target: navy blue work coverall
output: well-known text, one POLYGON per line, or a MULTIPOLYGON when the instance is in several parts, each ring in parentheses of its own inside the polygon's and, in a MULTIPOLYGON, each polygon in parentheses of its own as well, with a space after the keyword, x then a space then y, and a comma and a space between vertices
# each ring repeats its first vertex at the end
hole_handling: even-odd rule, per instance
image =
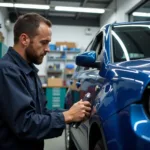
POLYGON ((0 61, 0 150, 43 150, 44 144, 44 139, 56 137, 61 135, 65 126, 64 116, 61 111, 59 112, 51 111, 46 108, 46 101, 41 84, 39 77, 37 75, 37 70, 33 64, 29 65, 19 54, 10 47, 4 57, 0 61))

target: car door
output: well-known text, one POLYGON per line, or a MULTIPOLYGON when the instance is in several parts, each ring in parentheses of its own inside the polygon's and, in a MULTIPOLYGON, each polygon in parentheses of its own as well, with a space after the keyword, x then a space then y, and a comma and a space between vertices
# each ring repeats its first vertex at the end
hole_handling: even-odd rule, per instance
MULTIPOLYGON (((101 70, 85 67, 81 67, 74 81, 76 82, 77 88, 79 90, 73 91, 79 96, 75 96, 74 98, 76 102, 77 101, 80 99, 83 99, 84 95, 88 92, 90 92, 92 96, 92 100, 94 100, 96 95, 96 91, 95 88, 100 88, 101 84, 102 86, 101 82, 103 82, 103 79, 99 77, 99 71, 101 70)), ((74 137, 77 142, 78 146, 78 148, 84 150, 88 150, 88 136, 89 120, 88 120, 84 122, 77 128, 78 129, 72 127, 71 129, 71 133, 72 131, 74 137)), ((89 50, 93 50, 96 51, 97 55, 97 57, 98 59, 100 55, 102 50, 103 44, 103 34, 101 31, 96 37, 92 44, 91 49, 89 50)))

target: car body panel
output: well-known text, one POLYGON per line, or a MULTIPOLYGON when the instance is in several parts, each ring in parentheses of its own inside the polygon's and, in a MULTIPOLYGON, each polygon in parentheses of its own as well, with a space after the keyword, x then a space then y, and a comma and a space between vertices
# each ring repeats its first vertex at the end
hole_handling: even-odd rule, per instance
POLYGON ((99 106, 101 116, 103 119, 104 120, 113 114, 127 106, 135 102, 140 101, 142 94, 144 90, 149 82, 150 79, 149 74, 146 74, 134 69, 135 70, 133 70, 126 68, 117 67, 109 66, 109 67, 106 77, 107 75, 107 80, 103 86, 102 90, 98 94, 96 102, 97 104, 97 109, 99 106))
MULTIPOLYGON (((86 121, 81 123, 81 124, 77 129, 72 127, 71 126, 71 131, 74 140, 78 149, 85 150, 91 149, 89 148, 90 142, 90 135, 93 130, 93 124, 96 124, 99 129, 97 133, 101 132, 102 135, 94 135, 99 137, 103 135, 103 144, 106 146, 105 149, 112 150, 141 150, 150 149, 150 132, 146 132, 150 127, 149 118, 148 118, 141 100, 143 97, 144 92, 149 84, 150 80, 150 58, 118 62, 114 62, 114 54, 112 40, 112 28, 117 26, 117 27, 133 25, 135 26, 137 25, 142 27, 150 24, 150 22, 142 22, 140 23, 127 23, 109 24, 101 28, 97 35, 93 39, 93 43, 98 35, 102 34, 102 40, 103 44, 101 49, 99 67, 93 69, 86 67, 77 69, 72 77, 73 84, 69 87, 66 96, 66 108, 70 108, 73 103, 78 101, 83 98, 86 93, 89 92, 92 94, 92 108, 91 117, 86 121), (142 145, 139 144, 139 140, 140 141, 142 145), (131 145, 131 141, 133 142, 131 145)), ((86 65, 86 61, 82 63, 86 65)), ((85 52, 89 55, 91 53, 85 52)), ((79 65, 81 64, 79 58, 79 65)))
POLYGON ((117 114, 115 114, 103 123, 103 126, 106 128, 103 128, 105 133, 105 137, 107 144, 107 148, 110 150, 134 150, 141 150, 150 149, 150 134, 149 129, 150 123, 149 125, 149 120, 145 114, 145 113, 142 106, 140 105, 133 104, 133 105, 127 107, 117 114), (125 132, 128 131, 130 132, 125 132))

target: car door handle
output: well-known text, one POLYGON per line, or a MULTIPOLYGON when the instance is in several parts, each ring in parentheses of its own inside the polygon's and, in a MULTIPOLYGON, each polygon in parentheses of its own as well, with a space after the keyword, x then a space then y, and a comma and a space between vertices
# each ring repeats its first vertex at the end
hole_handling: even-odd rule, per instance
POLYGON ((82 85, 81 84, 80 82, 76 82, 77 89, 78 88, 82 85))

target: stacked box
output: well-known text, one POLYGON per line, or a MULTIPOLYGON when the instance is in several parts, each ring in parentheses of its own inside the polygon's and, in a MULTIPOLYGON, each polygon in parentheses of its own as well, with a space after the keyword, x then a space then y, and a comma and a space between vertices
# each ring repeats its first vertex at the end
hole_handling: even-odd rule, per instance
POLYGON ((48 87, 62 87, 63 85, 63 79, 59 78, 48 78, 48 87))

